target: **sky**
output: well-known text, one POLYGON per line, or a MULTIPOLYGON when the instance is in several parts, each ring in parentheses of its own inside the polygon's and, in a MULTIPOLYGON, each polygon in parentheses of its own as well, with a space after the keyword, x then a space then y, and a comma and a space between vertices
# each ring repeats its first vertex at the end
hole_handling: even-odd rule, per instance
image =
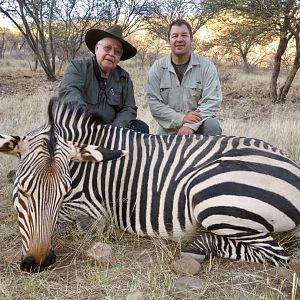
POLYGON ((0 15, 0 27, 4 27, 11 28, 13 25, 11 21, 7 18, 5 17, 1 14, 0 15))

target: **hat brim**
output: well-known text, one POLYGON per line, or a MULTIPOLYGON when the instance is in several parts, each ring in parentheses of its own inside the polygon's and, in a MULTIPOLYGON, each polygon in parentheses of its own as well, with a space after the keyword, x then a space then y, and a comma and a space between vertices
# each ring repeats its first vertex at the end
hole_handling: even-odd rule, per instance
POLYGON ((115 39, 121 42, 123 47, 123 53, 120 59, 122 61, 129 59, 135 56, 137 52, 137 49, 129 43, 123 39, 115 35, 99 29, 91 29, 86 33, 85 37, 85 41, 88 48, 94 55, 95 51, 95 46, 97 42, 106 37, 114 38, 115 39))

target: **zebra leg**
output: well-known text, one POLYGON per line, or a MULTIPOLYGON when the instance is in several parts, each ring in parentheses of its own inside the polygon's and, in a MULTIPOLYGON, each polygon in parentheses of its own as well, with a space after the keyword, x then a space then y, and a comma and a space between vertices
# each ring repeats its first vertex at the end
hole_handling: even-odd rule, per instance
POLYGON ((256 262, 261 263, 268 262, 276 266, 288 263, 289 257, 285 249, 280 246, 270 235, 269 233, 263 233, 252 235, 248 235, 237 237, 229 237, 218 235, 211 233, 205 233, 191 243, 184 246, 181 252, 181 256, 191 256, 201 262, 211 255, 217 257, 226 258, 251 262, 256 262))

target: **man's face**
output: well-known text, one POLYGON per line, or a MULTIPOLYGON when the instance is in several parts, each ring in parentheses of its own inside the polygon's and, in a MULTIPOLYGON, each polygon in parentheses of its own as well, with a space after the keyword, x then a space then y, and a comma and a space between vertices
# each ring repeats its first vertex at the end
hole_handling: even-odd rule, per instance
POLYGON ((95 53, 97 62, 100 67, 105 73, 109 73, 114 69, 115 69, 118 64, 120 61, 123 51, 122 44, 118 40, 111 38, 107 37, 102 39, 96 44, 95 49, 95 53))
POLYGON ((186 25, 180 25, 182 26, 173 25, 170 32, 169 43, 171 48, 172 54, 176 55, 177 56, 181 56, 190 55, 191 49, 192 39, 190 35, 189 31, 186 25))

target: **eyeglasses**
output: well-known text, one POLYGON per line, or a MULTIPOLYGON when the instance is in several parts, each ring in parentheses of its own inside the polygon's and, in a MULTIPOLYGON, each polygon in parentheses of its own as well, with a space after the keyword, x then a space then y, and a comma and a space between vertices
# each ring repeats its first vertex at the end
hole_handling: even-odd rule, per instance
POLYGON ((104 51, 109 54, 113 50, 114 55, 120 57, 122 56, 123 52, 123 50, 118 48, 114 48, 110 45, 106 45, 99 42, 98 41, 97 45, 101 45, 104 51))

